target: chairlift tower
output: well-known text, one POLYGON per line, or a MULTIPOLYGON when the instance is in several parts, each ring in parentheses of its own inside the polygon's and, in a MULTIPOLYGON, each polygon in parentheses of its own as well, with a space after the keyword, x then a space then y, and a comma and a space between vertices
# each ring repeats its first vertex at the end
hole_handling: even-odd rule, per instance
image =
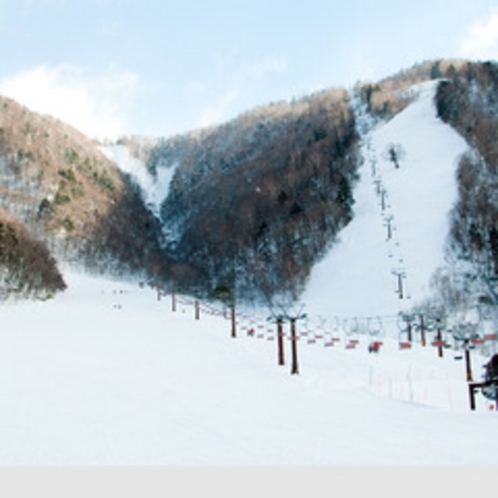
POLYGON ((393 236, 393 223, 394 217, 391 215, 386 215, 384 218, 384 224, 387 228, 387 241, 392 240, 393 236))
POLYGON ((404 292, 403 281, 406 277, 406 271, 400 268, 396 268, 398 269, 394 269, 392 273, 396 276, 397 280, 397 287, 396 292, 398 295, 399 299, 404 299, 404 292))
POLYGON ((463 351, 464 351, 465 363, 466 380, 469 382, 473 381, 471 362, 470 350, 475 348, 475 345, 479 339, 479 337, 476 333, 475 328, 472 324, 466 323, 459 326, 458 330, 453 333, 453 337, 457 342, 461 343, 463 351))
MULTIPOLYGON (((296 321, 304 319, 308 316, 304 312, 303 314, 304 305, 291 302, 289 303, 282 303, 279 305, 280 313, 274 315, 274 319, 279 323, 283 324, 284 320, 290 322, 291 330, 291 335, 290 339, 291 343, 291 376, 299 373, 297 342, 298 339, 296 331, 296 321)), ((282 348, 279 353, 279 365, 281 359, 283 362, 283 343, 282 348)))
POLYGON ((276 316, 272 316, 268 318, 268 321, 277 325, 277 347, 278 365, 282 367, 285 363, 284 350, 284 338, 283 325, 285 318, 281 313, 276 316))
POLYGON ((296 332, 296 321, 306 318, 306 314, 302 313, 288 316, 291 326, 291 376, 299 373, 298 361, 297 354, 297 340, 298 340, 296 332))

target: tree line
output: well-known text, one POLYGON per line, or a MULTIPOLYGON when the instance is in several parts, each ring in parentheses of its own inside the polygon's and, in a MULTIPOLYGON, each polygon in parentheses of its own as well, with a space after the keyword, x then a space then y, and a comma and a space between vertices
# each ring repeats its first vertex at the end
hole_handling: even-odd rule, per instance
POLYGON ((176 276, 199 292, 209 293, 219 288, 230 288, 239 298, 259 300, 270 297, 277 293, 299 294, 313 265, 333 242, 337 233, 351 220, 353 200, 352 191, 360 161, 358 153, 358 136, 347 92, 340 89, 330 89, 296 101, 275 103, 257 108, 223 125, 191 136, 189 145, 179 140, 163 143, 154 152, 155 161, 167 164, 169 158, 179 162, 171 184, 169 195, 162 207, 161 215, 165 230, 172 235, 172 255, 181 265, 176 276))

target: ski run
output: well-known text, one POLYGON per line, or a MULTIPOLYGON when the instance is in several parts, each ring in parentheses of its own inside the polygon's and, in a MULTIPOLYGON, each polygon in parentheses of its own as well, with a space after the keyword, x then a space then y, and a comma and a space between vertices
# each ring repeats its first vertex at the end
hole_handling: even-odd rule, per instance
MULTIPOLYGON (((433 102, 434 84, 418 86, 419 98, 389 123, 378 126, 364 138, 364 162, 355 192, 355 217, 313 272, 301 304, 308 318, 296 321, 298 374, 292 375, 290 323, 284 322, 284 365, 278 365, 276 325, 268 320, 268 309, 236 309, 235 336, 229 309, 161 291, 145 283, 112 281, 65 271, 69 290, 49 302, 7 304, 1 307, 0 358, 0 465, 38 465, 300 465, 484 465, 497 463, 498 414, 494 403, 477 394, 475 411, 471 411, 464 365, 451 348, 440 351, 431 344, 434 332, 429 333, 425 347, 415 330, 410 347, 400 348, 403 330, 398 315, 429 296, 431 275, 443 264, 449 212, 456 199, 455 167, 467 144, 453 131, 436 118, 433 102), (392 144, 400 144, 399 169, 387 152, 392 144), (373 341, 380 345, 378 352, 368 352, 373 341)), ((471 352, 474 379, 480 379, 483 365, 495 350, 495 341, 488 341, 471 352)), ((153 185, 150 192, 166 192, 166 186, 153 185)), ((159 201, 155 193, 150 199, 155 206, 159 201)))

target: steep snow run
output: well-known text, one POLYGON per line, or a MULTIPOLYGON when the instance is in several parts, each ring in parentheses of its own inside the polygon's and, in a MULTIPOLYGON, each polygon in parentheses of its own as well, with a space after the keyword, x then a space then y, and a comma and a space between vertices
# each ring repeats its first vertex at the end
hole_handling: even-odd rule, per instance
POLYGON ((155 177, 149 173, 144 163, 132 155, 126 146, 118 145, 102 147, 102 150, 107 157, 116 164, 121 171, 130 175, 141 189, 143 198, 149 208, 158 219, 159 219, 161 202, 168 196, 170 184, 177 166, 175 165, 157 168, 157 175, 155 177))
POLYGON ((418 96, 417 100, 388 123, 382 124, 364 136, 363 155, 364 159, 360 181, 355 191, 354 219, 341 233, 339 242, 332 247, 323 259, 313 270, 303 298, 309 314, 327 316, 336 315, 344 317, 395 315, 430 296, 430 283, 432 275, 444 262, 445 241, 449 230, 448 214, 456 200, 457 190, 455 175, 458 158, 467 148, 465 141, 450 127, 437 118, 434 103, 435 82, 430 82, 413 88, 418 96))

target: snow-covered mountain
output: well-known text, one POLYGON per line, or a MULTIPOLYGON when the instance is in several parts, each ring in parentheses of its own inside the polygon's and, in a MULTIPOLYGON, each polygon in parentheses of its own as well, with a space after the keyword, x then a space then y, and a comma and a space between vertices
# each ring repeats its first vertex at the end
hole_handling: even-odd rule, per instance
MULTIPOLYGON (((372 116, 361 103, 356 105, 356 125, 362 131, 360 155, 363 163, 359 170, 359 180, 353 191, 354 202, 352 220, 339 234, 336 241, 313 268, 300 299, 311 317, 328 317, 331 321, 344 318, 395 317, 400 313, 424 304, 435 295, 431 283, 437 272, 448 267, 450 252, 448 241, 451 230, 450 213, 458 200, 457 168, 462 154, 469 150, 469 144, 450 126, 437 117, 435 94, 440 80, 434 80, 416 85, 405 92, 412 103, 388 121, 382 120, 373 125, 372 116)), ((161 205, 167 197, 178 164, 167 164, 157 167, 155 176, 150 173, 145 162, 131 156, 128 149, 123 146, 106 147, 106 154, 116 162, 123 171, 132 175, 141 187, 147 204, 160 218, 161 205)))
MULTIPOLYGON (((450 212, 459 201, 458 166, 460 156, 472 147, 451 127, 436 117, 436 81, 412 87, 410 97, 404 92, 402 109, 371 127, 371 115, 357 107, 356 121, 362 131, 360 176, 354 187, 351 219, 312 270, 297 306, 308 318, 297 321, 297 340, 293 343, 288 319, 284 324, 284 365, 278 365, 276 327, 266 306, 251 307, 236 302, 236 338, 229 315, 222 305, 140 282, 111 280, 77 273, 61 264, 68 290, 46 302, 26 302, 0 307, 0 465, 53 465, 418 465, 496 465, 496 404, 478 393, 475 412, 470 411, 466 366, 462 360, 461 344, 445 330, 441 331, 448 347, 440 351, 432 344, 437 330, 428 328, 426 346, 415 328, 408 348, 400 313, 417 308, 423 315, 437 292, 430 284, 438 270, 457 273, 450 212), (291 376, 292 343, 296 345, 299 373, 291 376), (368 348, 376 341, 380 349, 375 353, 368 348)), ((106 153, 140 187, 144 201, 158 217, 178 165, 155 172, 122 147, 106 148, 106 153)), ((491 338, 470 351, 474 381, 481 378, 482 366, 498 348, 491 338)))
POLYGON ((389 122, 380 124, 363 136, 362 152, 364 163, 360 171, 360 181, 354 192, 355 200, 353 221, 341 232, 338 242, 314 268, 302 298, 313 315, 359 317, 392 316, 420 304, 432 296, 431 281, 437 270, 446 266, 447 241, 451 229, 449 213, 457 201, 457 183, 456 174, 459 158, 469 147, 456 131, 437 118, 434 97, 438 82, 429 82, 411 89, 417 96, 415 101, 389 122), (398 149, 398 167, 394 163, 389 152, 393 147, 398 149))

